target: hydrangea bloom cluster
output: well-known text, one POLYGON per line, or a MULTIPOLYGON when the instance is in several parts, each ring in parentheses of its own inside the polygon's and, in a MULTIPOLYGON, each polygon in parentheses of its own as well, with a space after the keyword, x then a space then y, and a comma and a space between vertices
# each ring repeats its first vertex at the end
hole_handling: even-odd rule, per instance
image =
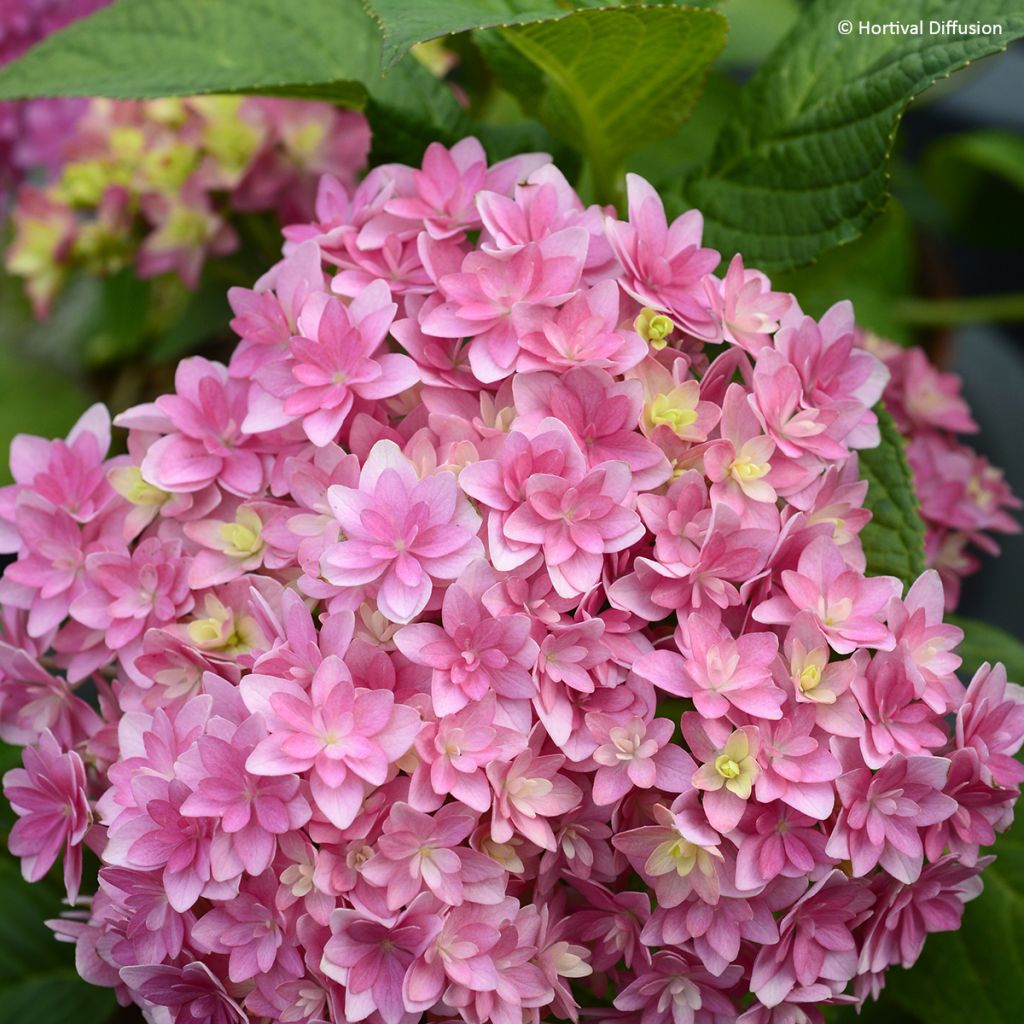
POLYGON ((81 974, 142 1006, 154 1024, 244 1021, 509 1024, 586 1016, 635 1024, 820 1023, 820 1006, 876 995, 890 966, 913 964, 929 932, 953 929, 981 886, 982 850, 1010 823, 1024 770, 1013 757, 1024 739, 1024 692, 986 664, 966 687, 956 677, 961 630, 943 623, 943 584, 932 569, 911 585, 868 574, 859 533, 869 518, 857 453, 880 443, 875 407, 890 374, 859 341, 849 303, 815 321, 737 256, 721 276, 695 210, 668 224, 657 192, 631 175, 627 219, 583 203, 547 157, 535 153, 490 166, 479 143, 430 146, 420 167, 378 166, 353 191, 325 176, 312 220, 285 229, 284 258, 253 287, 229 293, 239 343, 227 367, 195 356, 179 364, 174 392, 121 414, 128 454, 110 456, 110 418, 97 406, 62 441, 20 436, 11 448, 14 484, 0 494, 0 544, 14 557, 1 580, 0 736, 26 746, 24 767, 5 776, 5 793, 20 817, 10 842, 33 879, 63 856, 69 899, 79 892, 83 844, 100 858, 98 885, 56 929, 77 944, 81 974))
POLYGON ((312 217, 317 183, 326 172, 350 187, 365 163, 369 147, 369 128, 362 115, 324 103, 263 97, 205 96, 151 101, 71 100, 29 101, 18 108, 25 123, 19 147, 20 161, 45 172, 48 184, 24 184, 18 189, 12 213, 14 236, 5 256, 8 271, 23 279, 37 315, 43 315, 73 270, 107 275, 129 265, 143 278, 174 272, 190 289, 195 287, 206 257, 227 255, 238 247, 237 215, 274 212, 283 224, 312 217), (55 129, 57 117, 70 122, 63 131, 55 129))
POLYGON ((884 361, 893 378, 884 395, 884 402, 907 441, 907 454, 926 530, 926 552, 929 564, 939 571, 946 594, 946 609, 951 612, 958 603, 961 579, 981 568, 975 550, 995 555, 1000 549, 991 533, 1019 533, 1021 526, 1012 513, 1022 507, 1021 501, 1010 491, 1002 471, 961 441, 958 435, 977 433, 978 428, 961 393, 958 375, 938 370, 920 348, 905 348, 869 335, 865 343, 884 361))

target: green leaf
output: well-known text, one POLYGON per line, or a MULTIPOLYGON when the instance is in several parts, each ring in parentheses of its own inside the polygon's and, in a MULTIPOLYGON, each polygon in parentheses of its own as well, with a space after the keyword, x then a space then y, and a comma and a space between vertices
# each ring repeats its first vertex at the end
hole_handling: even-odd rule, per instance
POLYGON ((49 37, 17 61, 0 69, 0 99, 55 95, 100 95, 118 98, 141 98, 221 92, 252 92, 323 99, 367 111, 377 124, 386 155, 398 155, 395 140, 409 146, 408 156, 414 159, 430 139, 452 140, 464 133, 467 119, 449 89, 411 58, 401 61, 385 80, 380 71, 380 34, 357 0, 307 0, 288 4, 273 0, 123 0, 49 37))
POLYGON ((924 543, 924 524, 920 514, 911 474, 905 455, 904 442, 891 417, 880 405, 874 410, 878 416, 881 438, 879 447, 859 452, 861 476, 870 483, 865 505, 872 513, 872 520, 865 526, 860 535, 866 555, 868 572, 872 575, 895 575, 908 586, 925 570, 924 543))
POLYGON ((103 1024, 117 1007, 112 991, 88 986, 78 975, 74 963, 74 946, 57 942, 44 922, 59 915, 62 908, 54 888, 45 881, 32 885, 24 882, 13 859, 5 855, 0 860, 0 952, 0 1024, 27 1022, 34 1024, 103 1024))
POLYGON ((963 659, 963 672, 972 675, 983 662, 1004 662, 1011 681, 1024 682, 1024 642, 1000 628, 987 623, 955 615, 946 615, 945 620, 964 630, 965 637, 957 651, 963 659))
POLYGON ((751 264, 768 271, 793 268, 814 260, 823 251, 856 238, 884 207, 888 184, 887 164, 898 122, 908 102, 936 81, 1024 35, 1024 13, 1010 11, 1004 0, 904 0, 894 8, 891 0, 819 0, 803 9, 798 22, 747 86, 734 115, 725 123, 711 158, 683 184, 683 199, 705 215, 705 240, 729 256, 740 250, 751 264), (1003 27, 1001 35, 860 34, 859 22, 889 23, 896 13, 902 25, 954 16, 962 23, 994 23, 1003 27), (848 18, 854 33, 843 36, 836 27, 848 18))
POLYGON ((620 192, 622 162, 628 154, 646 144, 670 137, 687 118, 701 90, 710 65, 725 42, 726 20, 714 10, 687 7, 633 5, 628 7, 583 9, 559 19, 500 30, 502 41, 537 71, 504 78, 504 85, 559 138, 567 141, 586 156, 596 195, 602 201, 614 200, 620 192))

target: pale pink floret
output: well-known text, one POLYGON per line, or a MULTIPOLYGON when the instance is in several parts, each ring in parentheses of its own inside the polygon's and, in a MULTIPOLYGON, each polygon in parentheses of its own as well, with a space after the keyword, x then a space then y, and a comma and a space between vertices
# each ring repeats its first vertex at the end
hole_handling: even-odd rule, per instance
POLYGON ((943 622, 944 596, 940 575, 934 570, 928 570, 916 580, 902 601, 894 600, 887 613, 887 620, 897 640, 897 650, 903 654, 907 671, 914 681, 916 693, 935 713, 943 713, 962 700, 963 688, 953 675, 963 662, 955 650, 963 638, 963 629, 943 622))
POLYGON ((738 969, 734 966, 718 977, 711 974, 689 953, 663 950, 653 956, 650 966, 640 970, 636 979, 614 998, 617 1009, 636 1013, 641 1024, 714 1024, 735 1018, 736 1010, 732 1000, 726 992, 738 979, 738 969))
POLYGON ((407 1018, 402 989, 403 978, 413 960, 421 954, 440 928, 441 920, 434 911, 434 897, 424 893, 404 912, 393 917, 377 918, 355 909, 338 908, 331 916, 331 936, 325 946, 320 967, 327 976, 345 986, 344 1013, 346 1020, 359 1022, 376 1013, 385 1024, 398 1024, 407 1018))
POLYGON ((639 175, 627 174, 629 218, 626 222, 608 219, 605 227, 614 252, 625 271, 619 282, 624 291, 642 304, 668 312, 681 328, 703 339, 714 339, 718 330, 703 283, 704 276, 713 270, 721 258, 716 251, 701 247, 703 218, 699 211, 690 210, 668 225, 661 199, 655 190, 639 175))
POLYGON ((886 576, 866 578, 848 567, 832 539, 821 537, 811 542, 802 553, 796 570, 783 570, 780 580, 786 595, 769 598, 754 609, 753 616, 756 621, 768 624, 788 624, 802 611, 809 611, 825 639, 838 654, 851 654, 858 646, 890 651, 895 645, 895 639, 880 617, 891 598, 899 596, 903 586, 897 578, 886 576))
POLYGON ((165 435, 151 445, 142 463, 141 472, 147 482, 165 491, 195 493, 214 483, 225 490, 242 497, 253 496, 261 491, 266 481, 265 468, 255 440, 242 432, 241 426, 248 412, 249 383, 229 379, 226 368, 199 356, 181 361, 175 374, 175 393, 158 398, 154 406, 138 406, 118 416, 114 423, 135 430, 154 431, 165 435))
POLYGON ((844 736, 861 736, 864 731, 863 715, 850 688, 857 675, 859 662, 856 658, 832 660, 829 647, 809 612, 800 612, 787 630, 784 645, 784 665, 795 702, 810 704, 814 709, 817 726, 829 734, 844 736))
POLYGON ((599 745, 592 756, 599 767, 595 775, 592 793, 595 804, 602 806, 618 802, 634 788, 645 789, 656 787, 661 791, 677 793, 687 789, 694 768, 692 760, 681 748, 670 743, 674 727, 670 719, 655 719, 648 724, 636 716, 622 726, 614 716, 596 712, 586 715, 587 727, 599 745))
POLYGON ((271 871, 245 883, 237 896, 206 913, 192 929, 192 940, 196 947, 205 952, 228 955, 228 979, 235 984, 272 972, 276 966, 291 976, 299 974, 303 967, 300 955, 288 937, 285 919, 275 905, 276 878, 271 871))
POLYGON ((511 615, 493 618, 486 615, 478 602, 460 585, 452 585, 445 593, 442 609, 442 627, 424 622, 405 626, 395 635, 395 644, 410 660, 432 668, 432 701, 435 714, 441 717, 459 711, 470 701, 480 701, 489 691, 510 699, 530 699, 536 691, 529 671, 536 659, 538 646, 530 637, 531 623, 525 615, 511 615))
POLYGON ((374 446, 361 471, 358 489, 338 484, 331 486, 327 497, 344 533, 344 539, 324 552, 322 567, 328 581, 342 588, 361 588, 374 583, 379 610, 392 622, 405 623, 416 617, 428 603, 436 580, 453 580, 482 554, 482 545, 476 536, 481 520, 459 491, 454 474, 443 470, 420 480, 413 465, 393 441, 380 441, 374 446))
POLYGON ((789 878, 820 877, 832 862, 825 852, 827 837, 820 829, 819 822, 810 816, 793 809, 780 801, 765 805, 746 821, 743 831, 732 838, 738 843, 735 877, 737 888, 741 890, 758 890, 778 876, 789 878))
POLYGON ((509 762, 526 747, 526 738, 520 733, 495 721, 496 701, 493 694, 488 693, 478 702, 469 704, 456 714, 445 716, 435 723, 428 723, 416 740, 421 763, 413 779, 411 793, 421 793, 421 803, 434 804, 449 794, 480 813, 486 812, 491 805, 492 795, 485 771, 488 764, 509 762))
POLYGON ((909 756, 943 748, 949 737, 934 713, 918 696, 915 682, 907 672, 905 661, 895 652, 883 652, 874 657, 863 674, 854 679, 852 689, 865 719, 865 728, 860 740, 865 765, 876 770, 886 764, 895 752, 909 756))
POLYGON ((261 714, 271 734, 250 753, 245 769, 256 775, 275 776, 311 772, 311 790, 314 801, 323 814, 339 828, 346 828, 357 816, 368 786, 380 786, 386 781, 390 764, 408 751, 420 727, 420 717, 413 707, 396 703, 392 691, 354 688, 349 670, 339 658, 330 655, 319 667, 308 692, 293 681, 252 674, 242 681, 242 696, 251 712, 261 714))
POLYGON ((874 776, 868 768, 855 768, 839 777, 836 784, 842 807, 826 851, 833 857, 850 860, 854 877, 862 876, 879 864, 891 875, 907 884, 913 883, 921 872, 924 851, 919 830, 949 818, 957 809, 956 802, 942 792, 951 763, 947 759, 933 756, 906 757, 897 753, 874 776))
POLYGON ((290 339, 298 333, 298 318, 309 295, 325 292, 326 286, 320 249, 310 240, 299 245, 257 282, 254 290, 236 287, 229 289, 228 300, 235 315, 230 326, 242 339, 232 355, 228 371, 233 376, 249 380, 258 368, 284 356, 290 339))
POLYGON ((707 722, 707 733, 698 715, 686 713, 681 721, 684 736, 691 750, 703 764, 692 773, 692 786, 703 792, 702 806, 712 827, 723 834, 730 832, 736 827, 743 816, 761 770, 757 760, 760 748, 760 736, 757 726, 745 726, 732 731, 716 722, 707 722))
POLYGON ((620 294, 614 282, 605 280, 588 290, 578 292, 552 316, 546 311, 532 309, 519 316, 517 325, 521 351, 515 367, 520 371, 555 369, 563 372, 576 366, 587 365, 603 368, 615 373, 623 373, 635 367, 647 355, 647 345, 635 331, 620 329, 620 294))
POLYGON ((189 612, 195 603, 188 582, 189 561, 182 556, 182 545, 177 541, 162 541, 154 536, 140 542, 131 554, 95 553, 86 558, 84 591, 73 601, 69 610, 72 617, 90 629, 103 631, 104 641, 110 650, 117 652, 127 670, 131 671, 135 656, 141 653, 143 633, 146 629, 166 625, 189 612))
POLYGON ((535 728, 529 746, 506 765, 489 764, 486 771, 494 793, 491 827, 491 835, 496 842, 505 843, 517 832, 545 849, 555 849, 554 835, 548 819, 563 814, 579 805, 583 795, 581 790, 560 771, 566 760, 561 754, 538 755, 543 736, 542 729, 535 728))
POLYGON ((632 469, 634 491, 651 490, 666 482, 672 473, 669 463, 661 449, 637 433, 636 427, 643 410, 643 398, 640 385, 635 380, 617 382, 605 371, 597 367, 577 367, 559 376, 551 373, 518 374, 513 382, 513 396, 518 414, 515 424, 516 429, 532 435, 538 431, 549 430, 557 423, 566 426, 586 459, 588 467, 593 468, 607 461, 623 461, 632 469))
POLYGON ((704 903, 717 904, 721 892, 720 865, 724 859, 720 850, 721 836, 709 824, 697 800, 695 791, 689 791, 676 799, 670 809, 658 803, 653 808, 654 824, 622 832, 613 837, 613 846, 627 857, 633 867, 653 889, 659 904, 666 907, 678 906, 693 895, 704 903))
POLYGON ((643 536, 643 525, 631 507, 632 481, 629 466, 624 462, 603 462, 582 476, 566 477, 537 473, 526 482, 524 502, 510 514, 504 525, 505 537, 521 544, 528 544, 544 554, 546 568, 557 593, 563 597, 574 597, 587 593, 598 583, 604 555, 628 548, 643 536))
POLYGON ((772 344, 771 336, 777 331, 780 320, 793 304, 793 297, 789 294, 772 291, 769 279, 759 271, 745 268, 742 256, 737 253, 732 259, 723 278, 708 277, 705 281, 712 310, 720 321, 722 334, 725 340, 744 349, 753 355, 772 344))
POLYGON ((536 545, 512 540, 506 536, 505 525, 511 514, 525 501, 527 484, 536 473, 581 478, 586 468, 585 457, 564 425, 552 420, 545 423, 546 429, 530 437, 514 429, 506 437, 497 458, 480 460, 465 467, 459 475, 460 488, 486 510, 488 556, 495 568, 502 572, 518 569, 537 554, 536 545))
POLYGON ((1024 691, 1019 685, 1007 682, 1006 669, 1000 662, 993 666, 986 662, 977 671, 972 679, 956 718, 956 745, 962 748, 973 748, 979 756, 983 778, 993 780, 998 786, 1013 787, 1024 781, 1024 768, 1015 757, 1024 742, 1024 691))
POLYGON ((66 440, 49 440, 32 435, 18 434, 10 442, 10 472, 15 484, 0 488, 0 551, 13 554, 19 546, 18 533, 11 519, 21 490, 29 490, 49 504, 68 513, 76 522, 87 522, 102 512, 114 495, 107 482, 107 467, 105 460, 111 443, 111 419, 106 406, 94 405, 83 414, 69 432, 66 440))
POLYGON ((43 878, 63 852, 64 856, 64 881, 69 902, 76 903, 82 875, 82 844, 93 820, 87 796, 85 770, 80 756, 75 751, 64 751, 49 731, 42 733, 35 746, 25 748, 22 757, 24 767, 11 769, 3 776, 3 792, 18 818, 11 830, 8 842, 11 853, 21 859, 22 874, 27 881, 35 882, 43 878))
POLYGON ((207 735, 200 738, 195 748, 200 764, 195 770, 199 776, 192 792, 182 804, 181 813, 191 817, 218 818, 226 843, 220 844, 214 839, 214 856, 227 855, 236 859, 249 875, 260 875, 270 866, 277 848, 277 837, 293 832, 306 824, 311 816, 310 806, 301 792, 299 779, 294 774, 275 777, 258 776, 247 771, 245 767, 248 756, 266 733, 258 719, 250 718, 224 737, 207 735), (222 854, 218 845, 226 847, 222 854))
POLYGON ((761 745, 759 759, 761 770, 755 782, 755 794, 759 802, 764 803, 780 800, 797 810, 819 820, 825 820, 832 813, 835 799, 835 780, 842 770, 840 763, 830 750, 828 737, 817 730, 815 712, 806 703, 791 708, 777 721, 758 723, 761 745))
POLYGON ((667 650, 659 650, 641 656, 634 664, 634 671, 668 693, 691 698, 700 713, 707 718, 719 718, 736 708, 760 718, 776 719, 781 717, 785 694, 773 684, 771 668, 778 650, 778 637, 768 632, 746 634, 735 638, 703 616, 695 615, 688 620, 690 654, 686 657, 667 650))
POLYGON ((285 358, 257 368, 253 375, 257 385, 250 397, 250 408, 242 427, 248 434, 277 429, 299 420, 310 442, 321 447, 334 441, 349 415, 356 399, 374 401, 394 396, 418 383, 421 376, 409 356, 389 352, 382 347, 397 309, 386 282, 378 281, 362 291, 349 305, 323 292, 315 293, 305 301, 297 322, 297 335, 289 340, 285 358))
POLYGON ((561 305, 577 290, 586 254, 588 236, 582 228, 567 228, 536 242, 494 253, 476 251, 467 255, 458 272, 444 274, 438 284, 446 302, 428 306, 420 316, 423 333, 443 338, 473 338, 469 352, 470 364, 478 380, 488 383, 504 379, 512 372, 520 351, 515 321, 535 307, 549 308, 561 305))
POLYGON ((522 179, 536 167, 550 159, 544 154, 522 154, 488 167, 486 153, 479 141, 471 137, 460 140, 449 150, 439 143, 431 143, 424 153, 421 170, 412 170, 411 177, 414 195, 389 200, 385 206, 386 212, 400 218, 421 222, 433 239, 445 239, 479 227, 481 223, 476 200, 481 191, 509 193, 513 184, 522 179))
POLYGON ((363 877, 386 891, 388 908, 393 911, 410 903, 424 887, 449 906, 459 906, 466 900, 476 903, 500 903, 504 893, 504 872, 496 861, 462 845, 476 826, 478 815, 469 808, 455 803, 447 804, 431 816, 399 802, 392 807, 374 855, 362 868, 363 877))

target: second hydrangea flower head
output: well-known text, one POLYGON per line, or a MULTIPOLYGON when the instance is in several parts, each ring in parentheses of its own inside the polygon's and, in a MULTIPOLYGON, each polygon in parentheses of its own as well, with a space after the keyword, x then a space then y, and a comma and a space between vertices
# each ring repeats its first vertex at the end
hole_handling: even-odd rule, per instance
MULTIPOLYGON (((29 750, 4 787, 21 820, 12 841, 33 878, 64 853, 69 895, 78 889, 83 840, 101 856, 99 887, 86 911, 58 927, 78 942, 83 972, 161 1018, 410 1024, 425 1014, 475 1024, 578 1020, 583 1001, 637 1024, 764 1024, 821 1019, 819 1004, 868 998, 889 966, 914 962, 927 932, 955 927, 987 861, 980 851, 1010 824, 1019 785, 1024 701, 999 665, 958 681, 960 629, 943 623, 952 565, 941 558, 912 585, 872 573, 859 536, 870 518, 857 454, 879 446, 878 402, 927 429, 922 447, 970 426, 949 380, 863 336, 845 302, 815 320, 737 256, 719 277, 696 210, 669 224, 655 190, 630 175, 628 216, 584 204, 547 157, 532 153, 490 166, 479 142, 429 147, 421 168, 380 165, 355 186, 324 177, 312 220, 285 228, 284 257, 254 287, 230 292, 239 343, 227 366, 196 357, 179 365, 174 392, 121 414, 129 454, 110 458, 110 417, 93 409, 64 442, 20 437, 11 454, 16 484, 0 493, 0 541, 14 559, 1 581, 0 730, 29 750), (908 360, 895 391, 886 365, 908 360)), ((975 544, 1012 525, 1010 492, 989 471, 962 485, 979 507, 953 528, 975 544)))

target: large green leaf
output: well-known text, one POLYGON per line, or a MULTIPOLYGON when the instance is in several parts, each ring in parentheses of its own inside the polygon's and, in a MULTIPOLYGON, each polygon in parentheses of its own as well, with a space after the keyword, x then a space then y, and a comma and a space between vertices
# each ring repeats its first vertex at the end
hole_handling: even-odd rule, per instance
POLYGON ((880 405, 875 411, 878 416, 881 438, 879 447, 859 452, 861 474, 869 483, 866 505, 872 512, 872 519, 860 534, 866 555, 868 572, 872 575, 890 575, 898 577, 908 586, 925 570, 924 545, 924 524, 920 514, 911 474, 906 458, 903 440, 889 414, 880 405))
POLYGON ((957 651, 963 659, 963 671, 972 675, 983 662, 1001 662, 1005 664, 1009 677, 1013 682, 1024 683, 1024 643, 1009 633, 993 625, 964 617, 947 615, 945 620, 964 629, 964 639, 957 651))
POLYGON ((401 61, 386 79, 380 74, 380 34, 358 0, 304 0, 300 3, 282 3, 277 0, 123 0, 49 37, 16 62, 0 69, 0 98, 53 95, 100 95, 118 98, 139 98, 219 92, 255 92, 325 99, 367 111, 381 123, 378 133, 386 144, 395 136, 419 150, 432 138, 452 139, 464 133, 466 118, 448 88, 411 58, 401 61))
POLYGON ((747 86, 734 115, 725 124, 712 155, 683 185, 683 199, 705 214, 705 240, 728 255, 741 250, 751 263, 769 271, 794 267, 810 262, 822 251, 856 238, 883 208, 888 184, 887 163, 897 125, 908 102, 936 81, 1024 35, 1024 13, 1000 0, 905 0, 894 6, 891 0, 819 0, 803 9, 798 22, 747 86), (961 23, 994 23, 1002 27, 1001 35, 928 34, 929 22, 954 18, 961 23), (902 25, 924 22, 923 35, 861 33, 861 22, 889 23, 896 15, 902 25), (837 27, 848 20, 853 33, 843 35, 837 27))
MULTIPOLYGON (((690 7, 633 5, 582 9, 563 18, 502 29, 499 36, 506 49, 503 84, 559 138, 567 141, 586 156, 597 198, 607 201, 615 198, 621 186, 621 170, 625 156, 642 146, 670 137, 687 118, 701 90, 711 63, 725 42, 726 20, 714 10, 690 7)), ((488 49, 484 32, 479 37, 486 53, 493 58, 497 51, 488 49)))

